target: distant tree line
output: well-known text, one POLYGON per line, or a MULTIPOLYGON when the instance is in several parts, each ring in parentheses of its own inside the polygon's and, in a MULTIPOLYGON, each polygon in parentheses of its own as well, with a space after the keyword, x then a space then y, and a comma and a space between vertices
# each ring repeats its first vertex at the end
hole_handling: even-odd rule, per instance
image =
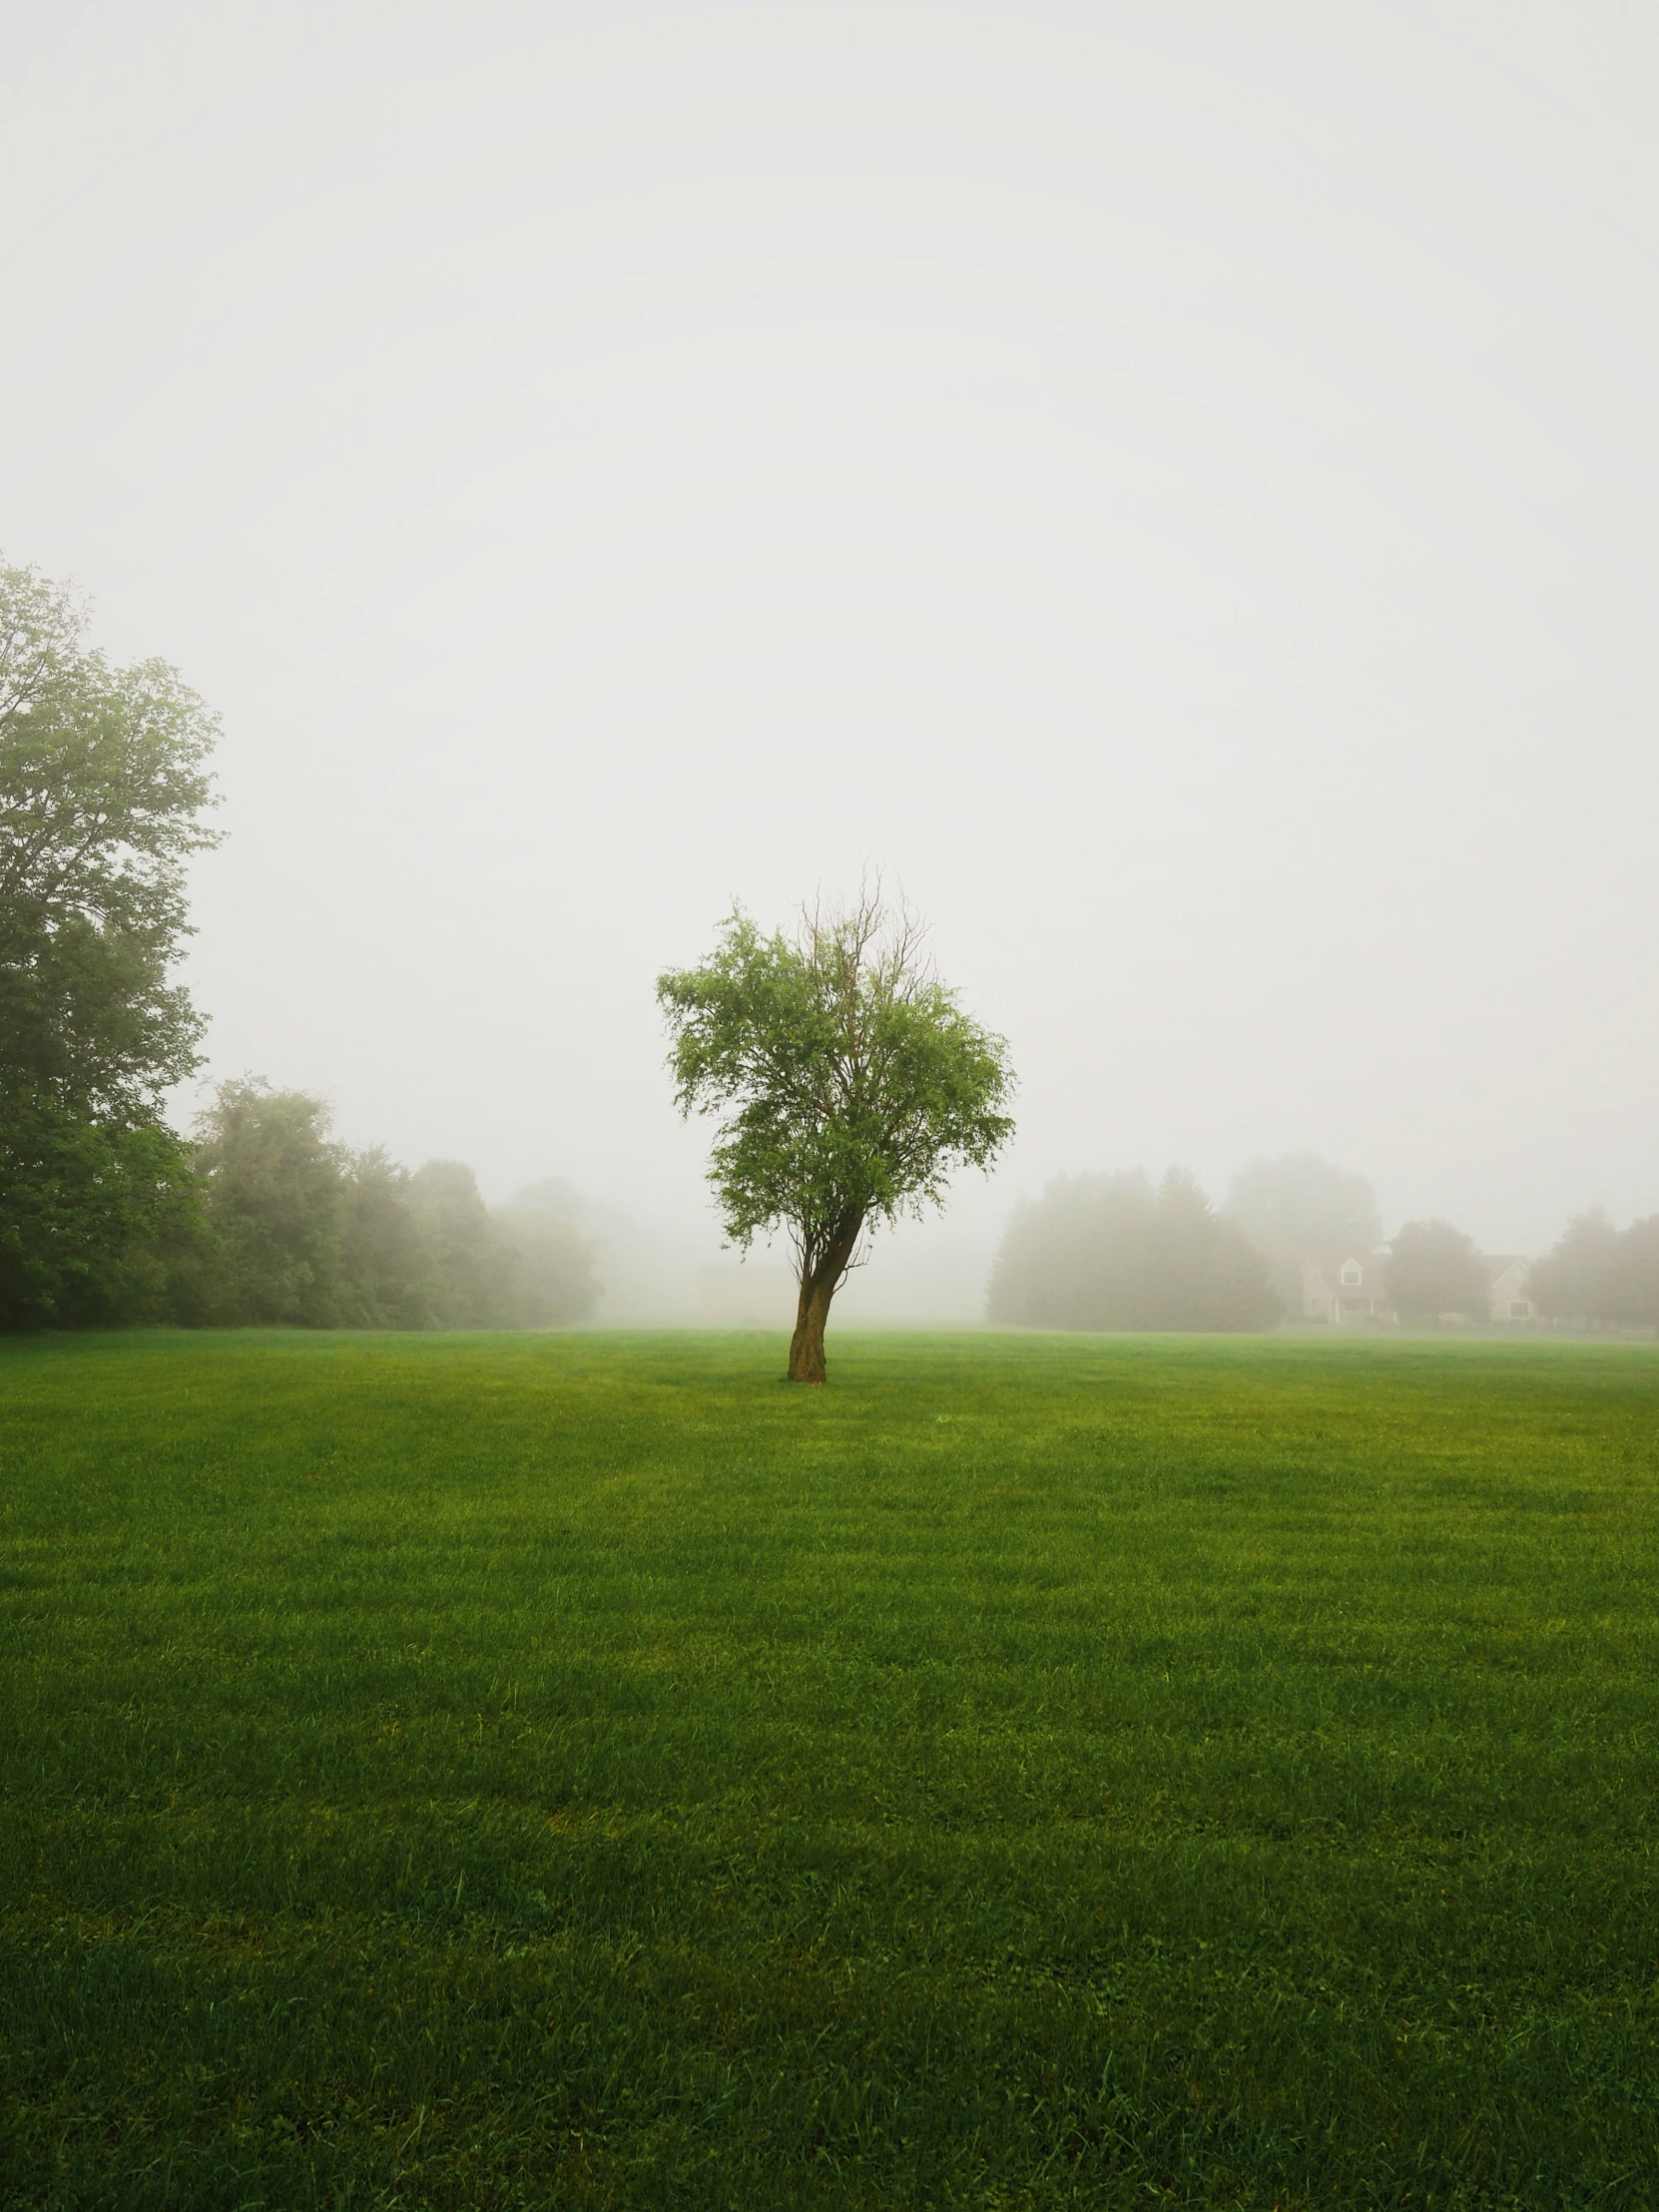
POLYGON ((469 1166, 437 1159, 411 1173, 378 1147, 355 1153, 331 1139, 326 1104, 302 1092, 277 1092, 259 1080, 225 1082, 198 1123, 191 1165, 201 1210, 190 1237, 173 1249, 163 1317, 204 1325, 276 1325, 360 1329, 547 1328, 586 1320, 598 1295, 591 1247, 564 1211, 560 1186, 538 1186, 505 1208, 487 1209, 469 1166))
MULTIPOLYGON (((116 668, 84 641, 84 610, 34 569, 0 566, 0 1329, 154 1321, 367 1328, 546 1327, 585 1319, 597 1298, 592 1255, 556 1185, 490 1210, 464 1164, 436 1160, 411 1173, 378 1148, 354 1153, 333 1140, 323 1102, 252 1079, 224 1084, 188 1139, 166 1121, 165 1096, 200 1068, 203 1020, 170 973, 188 933, 185 867, 218 839, 209 823, 215 716, 164 662, 116 668)), ((766 1224, 792 1224, 804 1258, 794 1375, 822 1379, 824 1314, 868 1225, 938 1197, 947 1165, 987 1162, 1008 1133, 1003 1043, 970 1022, 915 952, 913 934, 884 935, 878 896, 855 910, 789 943, 734 918, 713 961, 663 977, 682 1106, 729 1108, 713 1169, 729 1228, 740 1242, 766 1224), (808 1065, 842 1082, 831 1113, 802 1076, 808 1065)), ((1367 1181, 1301 1154, 1247 1167, 1217 1211, 1185 1172, 1061 1178, 1010 1223, 988 1287, 993 1320, 1072 1329, 1255 1330, 1303 1312, 1303 1266, 1376 1253, 1382 1229, 1367 1181)), ((1531 1274, 1529 1297, 1542 1316, 1574 1325, 1659 1328, 1659 1215, 1618 1230, 1598 1211, 1579 1217, 1531 1274)), ((1485 1318, 1490 1279, 1471 1239, 1445 1222, 1412 1222, 1395 1234, 1382 1277, 1401 1319, 1485 1318)))
POLYGON ((1039 1199, 1018 1209, 998 1251, 987 1294, 988 1318, 1005 1324, 1079 1330, 1244 1331, 1273 1327, 1283 1316, 1285 1303, 1272 1284, 1268 1260, 1233 1222, 1216 1213, 1190 1174, 1173 1167, 1156 1188, 1143 1173, 1058 1177, 1039 1199))
MULTIPOLYGON (((1213 1210, 1190 1175, 1172 1168, 1156 1190, 1143 1174, 1062 1176, 1014 1215, 995 1260, 987 1296, 988 1318, 1005 1324, 1075 1330, 1259 1330, 1304 1313, 1303 1270, 1310 1262, 1333 1273, 1349 1258, 1375 1263, 1386 1306, 1405 1324, 1487 1323, 1493 1272, 1469 1235, 1442 1219, 1406 1222, 1383 1249, 1374 1192, 1367 1180, 1305 1154, 1254 1162, 1235 1178, 1223 1209, 1213 1210)), ((1659 1328, 1659 1215, 1641 1219, 1619 1232, 1599 1208, 1575 1219, 1550 1253, 1531 1266, 1524 1288, 1538 1317, 1576 1327, 1659 1328)))
POLYGON ((526 1193, 509 1208, 486 1209, 469 1168, 436 1160, 412 1174, 377 1149, 354 1154, 331 1140, 322 1102, 253 1081, 224 1084, 189 1140, 164 1117, 165 1093, 199 1069, 203 1019, 168 974, 187 934, 185 863, 218 840, 205 819, 214 802, 208 765, 218 726, 203 702, 161 661, 118 670, 84 643, 85 614, 67 591, 30 569, 0 565, 0 1329, 161 1321, 389 1328, 550 1326, 585 1318, 597 1297, 591 1252, 550 1187, 526 1193))

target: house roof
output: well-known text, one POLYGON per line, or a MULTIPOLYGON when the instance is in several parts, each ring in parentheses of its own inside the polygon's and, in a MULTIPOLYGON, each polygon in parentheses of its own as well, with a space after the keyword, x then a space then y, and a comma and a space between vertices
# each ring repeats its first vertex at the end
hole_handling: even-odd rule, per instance
POLYGON ((1334 1258, 1317 1258, 1304 1261, 1304 1274, 1317 1271, 1333 1284, 1339 1284, 1342 1270, 1352 1261, 1360 1265, 1363 1272, 1363 1281, 1368 1284, 1388 1258, 1387 1252, 1356 1250, 1334 1258))

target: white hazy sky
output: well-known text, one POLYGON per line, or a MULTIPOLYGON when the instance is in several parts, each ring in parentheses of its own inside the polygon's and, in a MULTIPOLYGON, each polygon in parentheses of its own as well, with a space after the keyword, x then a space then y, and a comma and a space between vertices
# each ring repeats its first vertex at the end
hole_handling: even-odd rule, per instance
POLYGON ((1004 1170, 874 1266, 857 1295, 971 1312, 1008 1206, 1060 1169, 1189 1163, 1214 1192, 1251 1155, 1310 1148, 1375 1178, 1388 1220, 1443 1212, 1491 1248, 1538 1249, 1581 1206, 1659 1210, 1659 935, 1656 926, 1659 13, 1620 1, 1090 5, 502 5, 10 2, 0 13, 0 547, 86 588, 111 651, 169 657, 223 714, 224 849, 199 868, 190 983, 213 1018, 212 1067, 324 1091, 347 1138, 472 1160, 492 1196, 555 1172, 718 1256, 700 1180, 705 1134, 672 1118, 652 978, 702 953, 734 895, 765 922, 878 861, 929 917, 942 970, 1015 1049, 1021 1134, 1004 1170))

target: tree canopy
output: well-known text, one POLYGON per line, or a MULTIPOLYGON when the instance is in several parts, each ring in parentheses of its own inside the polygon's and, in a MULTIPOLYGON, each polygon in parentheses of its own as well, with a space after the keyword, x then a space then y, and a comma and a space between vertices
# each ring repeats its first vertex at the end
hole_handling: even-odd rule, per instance
POLYGON ((590 1315, 599 1291, 587 1240, 532 1192, 500 1210, 486 1207, 470 1166, 436 1159, 411 1174, 378 1146, 355 1154, 332 1138, 327 1104, 303 1092, 278 1092, 258 1078, 224 1082, 198 1121, 192 1164, 202 1196, 207 1233, 175 1276, 174 1309, 179 1319, 210 1324, 366 1328, 540 1328, 582 1321, 590 1315))
POLYGON ((1224 1331, 1269 1329, 1281 1319, 1283 1307, 1270 1282, 1267 1261, 1232 1222, 1214 1212, 1191 1174, 1172 1167, 1155 1190, 1144 1173, 1058 1177, 1037 1202, 1018 1209, 999 1249, 987 1293, 988 1318, 1013 1325, 1075 1330, 1224 1331))
POLYGON ((949 1176, 962 1166, 986 1167, 1013 1130, 1008 1105, 1014 1083, 1005 1042, 966 1015, 927 957, 920 924, 868 886, 847 910, 805 912, 797 933, 764 935, 741 909, 735 909, 706 962, 661 975, 657 992, 674 1040, 671 1060, 680 1110, 721 1116, 709 1172, 728 1236, 743 1250, 759 1235, 787 1233, 795 1253, 801 1289, 789 1377, 808 1383, 825 1381, 824 1329, 831 1301, 875 1226, 942 1204, 949 1176))
POLYGON ((1603 1210, 1597 1208, 1574 1219, 1550 1252, 1531 1269, 1528 1291, 1541 1314, 1553 1319, 1579 1323, 1659 1328, 1659 1215, 1633 1221, 1623 1232, 1616 1229, 1603 1210))
POLYGON ((579 1204, 564 1184, 551 1180, 521 1190, 511 1202, 494 1210, 492 1220, 515 1259, 513 1291, 514 1326, 526 1328, 558 1327, 585 1320, 592 1312, 603 1287, 595 1277, 595 1249, 574 1217, 579 1204))
POLYGON ((155 1295, 158 1247, 191 1206, 184 1145, 161 1118, 161 1094, 196 1068, 203 1021, 169 973, 187 930, 185 863, 217 838, 203 819, 213 800, 208 764, 218 725, 203 702, 160 660, 118 670, 84 644, 85 613, 68 592, 30 568, 0 567, 0 1325, 124 1318, 147 1311, 155 1295))
POLYGON ((1384 1272, 1385 1293, 1403 1320, 1431 1321, 1453 1313, 1468 1320, 1484 1321, 1488 1315, 1490 1286, 1487 1270, 1472 1239, 1449 1223, 1438 1219, 1405 1223, 1392 1240, 1384 1272))
POLYGON ((1376 1249, 1382 1233, 1373 1185, 1365 1178, 1306 1153, 1252 1161, 1232 1180, 1223 1212, 1267 1258, 1276 1291, 1293 1313, 1303 1311, 1303 1265, 1314 1260, 1329 1266, 1376 1249))

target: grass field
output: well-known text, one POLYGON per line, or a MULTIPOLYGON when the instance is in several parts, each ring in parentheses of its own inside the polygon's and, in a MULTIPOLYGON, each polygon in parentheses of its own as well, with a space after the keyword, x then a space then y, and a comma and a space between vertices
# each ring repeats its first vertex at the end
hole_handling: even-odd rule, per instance
POLYGON ((843 1336, 826 1392, 780 1384, 781 1345, 747 1337, 354 1338, 274 1335, 15 1341, 0 1345, 0 2201, 34 2207, 455 2207, 1644 2206, 1659 2202, 1659 1348, 1265 1341, 843 1336))

